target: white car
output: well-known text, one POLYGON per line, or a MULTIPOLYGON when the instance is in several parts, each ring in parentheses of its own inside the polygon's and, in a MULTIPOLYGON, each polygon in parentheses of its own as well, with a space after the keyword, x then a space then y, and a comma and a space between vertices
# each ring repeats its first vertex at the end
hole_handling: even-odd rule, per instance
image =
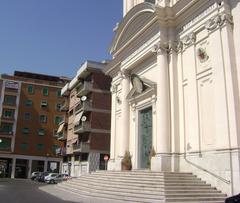
POLYGON ((55 179, 57 178, 59 174, 57 173, 49 173, 48 175, 44 177, 44 182, 49 183, 56 183, 55 179))

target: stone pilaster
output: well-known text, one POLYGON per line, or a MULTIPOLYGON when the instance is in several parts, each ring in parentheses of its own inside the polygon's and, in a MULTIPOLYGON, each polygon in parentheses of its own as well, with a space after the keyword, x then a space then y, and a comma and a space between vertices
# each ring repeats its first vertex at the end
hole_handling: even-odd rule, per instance
POLYGON ((156 104, 157 118, 157 136, 155 150, 157 155, 152 158, 151 165, 152 170, 163 171, 169 171, 171 168, 171 157, 169 156, 170 150, 170 103, 169 82, 168 57, 169 47, 168 43, 161 43, 161 42, 154 46, 154 50, 157 55, 157 61, 158 75, 159 77, 157 87, 157 100, 156 104))

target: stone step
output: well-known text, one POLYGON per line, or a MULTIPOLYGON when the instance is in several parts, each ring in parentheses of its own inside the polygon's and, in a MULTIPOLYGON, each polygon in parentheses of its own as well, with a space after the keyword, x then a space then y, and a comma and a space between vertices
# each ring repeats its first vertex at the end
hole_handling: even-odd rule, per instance
POLYGON ((142 203, 162 203, 166 202, 163 200, 165 199, 157 200, 154 198, 149 199, 145 198, 134 197, 124 196, 118 194, 116 195, 112 195, 101 193, 91 193, 84 191, 79 191, 79 189, 65 187, 62 185, 57 186, 61 189, 64 189, 65 191, 69 191, 69 190, 74 193, 81 196, 88 197, 103 198, 115 200, 120 200, 125 202, 125 201, 133 203, 141 202, 142 203))
MULTIPOLYGON (((224 198, 214 197, 201 197, 195 198, 197 197, 191 198, 173 198, 169 199, 157 198, 155 196, 151 196, 151 198, 146 197, 142 197, 130 196, 122 195, 122 193, 111 194, 103 193, 105 192, 98 193, 88 192, 73 188, 70 188, 71 192, 73 192, 79 195, 85 196, 85 197, 89 196, 99 198, 103 198, 116 200, 120 200, 124 201, 133 202, 138 203, 136 202, 147 203, 156 203, 169 202, 173 202, 178 203, 178 200, 182 202, 186 202, 191 203, 189 202, 196 203, 201 203, 199 202, 206 203, 222 203, 224 202, 224 198)), ((68 191, 69 191, 69 188, 68 187, 64 188, 61 184, 61 186, 57 186, 59 187, 68 191)))
MULTIPOLYGON (((103 189, 109 194, 112 194, 121 192, 123 194, 128 195, 129 193, 137 195, 154 195, 159 197, 163 196, 161 197, 172 197, 177 196, 182 197, 180 196, 190 197, 190 196, 194 197, 213 196, 220 196, 224 197, 224 195, 223 194, 218 192, 219 191, 212 192, 214 191, 203 191, 205 192, 199 191, 197 192, 193 191, 186 193, 176 191, 173 193, 166 193, 166 192, 162 190, 163 191, 142 190, 136 190, 129 188, 122 188, 121 188, 111 187, 103 189)), ((70 183, 64 183, 69 187, 70 187, 81 190, 88 191, 100 192, 102 191, 102 187, 101 186, 83 185, 78 185, 76 184, 74 185, 70 183)))
POLYGON ((115 185, 119 185, 132 186, 155 188, 168 188, 181 187, 183 186, 189 189, 191 188, 200 187, 207 188, 211 188, 211 186, 212 185, 201 182, 197 183, 184 183, 186 184, 179 182, 181 183, 174 183, 160 184, 160 182, 152 182, 148 183, 144 182, 141 182, 141 180, 135 181, 134 182, 128 181, 117 181, 101 180, 101 181, 94 179, 84 178, 80 178, 82 179, 72 180, 72 182, 84 182, 88 184, 92 184, 110 186, 110 184, 113 188, 115 185))
MULTIPOLYGON (((137 179, 141 178, 141 180, 200 180, 202 179, 195 177, 197 176, 162 176, 153 176, 155 177, 144 175, 139 176, 124 174, 122 177, 119 173, 119 175, 111 174, 112 175, 103 174, 94 174, 96 173, 92 174, 91 173, 91 177, 100 178, 98 177, 102 178, 115 179, 119 178, 124 179, 137 179)), ((85 177, 89 177, 87 176, 82 176, 85 177)))
POLYGON ((131 186, 127 187, 126 185, 111 185, 110 187, 106 185, 103 186, 102 184, 90 184, 87 182, 83 183, 85 182, 76 183, 78 182, 66 182, 62 184, 65 184, 69 186, 69 187, 73 186, 74 187, 79 187, 92 188, 102 190, 100 189, 105 188, 105 190, 109 190, 122 191, 127 191, 137 193, 141 192, 142 193, 160 194, 162 193, 168 195, 175 194, 173 193, 182 194, 191 193, 198 194, 202 193, 203 194, 209 193, 214 194, 221 194, 219 190, 218 192, 217 190, 210 187, 208 188, 198 188, 188 189, 190 188, 182 189, 181 187, 181 191, 179 188, 174 189, 170 189, 166 190, 164 187, 160 188, 156 188, 142 187, 135 187, 131 186))
POLYGON ((122 176, 127 175, 131 175, 135 176, 139 175, 156 176, 196 176, 191 173, 174 172, 162 172, 146 171, 140 171, 142 170, 138 171, 139 170, 135 171, 98 171, 90 173, 92 174, 99 174, 104 175, 102 174, 108 175, 112 175, 110 174, 116 175, 118 174, 122 176))
MULTIPOLYGON (((92 180, 96 181, 105 181, 110 182, 108 181, 115 182, 123 182, 134 183, 151 184, 162 184, 166 185, 171 184, 205 184, 205 182, 200 180, 201 179, 191 180, 167 180, 169 179, 163 180, 150 179, 134 178, 123 178, 119 177, 111 178, 100 177, 88 176, 84 176, 80 178, 77 179, 80 180, 86 180, 86 179, 90 181, 92 180)), ((76 179, 75 181, 77 181, 76 179)))
MULTIPOLYGON (((110 181, 116 183, 114 184, 123 183, 146 184, 153 185, 157 185, 161 184, 168 185, 202 185, 207 184, 203 181, 198 181, 200 180, 194 181, 195 180, 190 180, 182 181, 184 180, 176 181, 165 181, 151 180, 133 179, 122 179, 120 178, 112 179, 97 177, 99 178, 88 176, 90 177, 88 177, 85 176, 78 179, 79 181, 84 180, 86 180, 96 182, 96 181, 100 182, 108 182, 110 181)), ((75 180, 73 181, 78 181, 76 180, 75 180)))
POLYGON ((157 203, 164 202, 181 203, 185 202, 190 203, 223 203, 226 196, 205 182, 195 176, 191 173, 156 172, 142 171, 128 171, 124 172, 116 171, 98 171, 91 174, 86 175, 58 184, 59 188, 66 190, 88 197, 108 199, 111 202, 117 201, 149 203, 157 203))

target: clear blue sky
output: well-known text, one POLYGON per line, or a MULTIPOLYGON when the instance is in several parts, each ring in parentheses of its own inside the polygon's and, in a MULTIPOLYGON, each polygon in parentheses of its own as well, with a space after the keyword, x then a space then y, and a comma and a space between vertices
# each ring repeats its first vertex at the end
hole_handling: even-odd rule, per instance
POLYGON ((82 63, 87 59, 101 61, 110 57, 109 50, 113 36, 113 29, 117 22, 121 21, 122 17, 122 0, 0 0, 0 73, 13 74, 14 70, 33 72, 62 76, 72 77, 76 72, 82 63))

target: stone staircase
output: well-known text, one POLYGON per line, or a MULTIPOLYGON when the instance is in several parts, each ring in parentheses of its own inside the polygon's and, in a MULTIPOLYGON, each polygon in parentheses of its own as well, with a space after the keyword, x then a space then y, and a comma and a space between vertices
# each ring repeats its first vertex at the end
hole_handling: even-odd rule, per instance
POLYGON ((119 201, 119 200, 134 203, 132 202, 151 203, 169 202, 180 203, 224 203, 226 195, 214 188, 191 173, 161 172, 141 171, 98 171, 91 174, 82 176, 78 178, 74 178, 71 180, 60 183, 56 186, 60 189, 72 192, 84 197, 101 198, 111 200, 110 202, 119 201))

